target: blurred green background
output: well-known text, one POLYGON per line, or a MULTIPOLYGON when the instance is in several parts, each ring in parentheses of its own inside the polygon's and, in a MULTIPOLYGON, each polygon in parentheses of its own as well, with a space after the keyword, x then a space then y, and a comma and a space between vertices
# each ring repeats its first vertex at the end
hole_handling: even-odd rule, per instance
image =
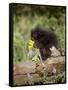
POLYGON ((34 5, 36 6, 32 5, 22 5, 16 4, 18 5, 14 5, 13 8, 13 48, 14 58, 13 56, 14 63, 17 63, 23 60, 27 60, 29 59, 27 53, 28 55, 28 51, 27 44, 30 39, 30 35, 32 28, 37 27, 35 26, 39 26, 45 28, 53 28, 55 33, 57 34, 59 42, 59 47, 57 48, 64 50, 65 48, 65 19, 66 7, 62 6, 44 6, 34 5))

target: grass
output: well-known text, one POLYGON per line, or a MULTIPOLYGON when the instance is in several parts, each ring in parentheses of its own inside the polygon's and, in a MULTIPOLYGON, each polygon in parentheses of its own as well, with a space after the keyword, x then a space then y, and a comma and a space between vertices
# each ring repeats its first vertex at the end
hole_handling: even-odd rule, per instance
POLYGON ((14 36, 13 41, 14 45, 13 43, 14 53, 14 61, 15 63, 19 61, 26 60, 30 59, 29 58, 27 54, 28 54, 28 51, 27 44, 31 37, 30 36, 32 28, 37 27, 35 26, 39 26, 45 28, 50 28, 50 27, 54 28, 54 32, 57 34, 59 41, 58 39, 59 43, 59 47, 60 49, 64 49, 65 47, 65 21, 64 23, 65 18, 62 14, 62 17, 61 15, 62 21, 59 25, 60 20, 59 22, 60 18, 59 20, 55 17, 51 16, 49 19, 46 15, 47 14, 41 15, 40 15, 36 13, 35 14, 34 16, 31 16, 30 12, 29 15, 24 16, 26 15, 18 16, 14 15, 14 25, 13 23, 14 27, 14 36))

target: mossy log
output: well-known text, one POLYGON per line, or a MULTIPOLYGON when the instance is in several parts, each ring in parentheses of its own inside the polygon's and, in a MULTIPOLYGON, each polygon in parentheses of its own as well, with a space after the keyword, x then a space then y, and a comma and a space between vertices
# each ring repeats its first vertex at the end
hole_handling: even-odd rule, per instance
POLYGON ((33 83, 34 85, 34 82, 38 82, 42 81, 42 80, 44 76, 45 73, 45 76, 51 76, 59 74, 65 71, 65 56, 61 57, 63 56, 59 56, 57 57, 53 57, 49 58, 45 61, 43 62, 44 64, 43 66, 42 63, 39 61, 34 62, 36 61, 24 61, 18 64, 14 64, 13 71, 13 78, 15 83, 13 84, 20 85, 27 85, 26 82, 30 83, 31 85, 33 83), (31 78, 28 77, 28 72, 31 76, 31 78))

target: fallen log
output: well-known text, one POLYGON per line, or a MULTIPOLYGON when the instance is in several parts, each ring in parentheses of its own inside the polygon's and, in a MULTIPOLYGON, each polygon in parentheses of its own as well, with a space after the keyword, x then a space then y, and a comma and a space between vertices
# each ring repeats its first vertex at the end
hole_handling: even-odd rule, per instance
POLYGON ((37 62, 33 61, 24 61, 18 64, 14 64, 13 68, 14 66, 13 71, 13 76, 14 80, 18 86, 19 83, 21 86, 21 84, 25 84, 25 82, 33 81, 32 82, 38 81, 38 82, 42 80, 41 76, 42 78, 44 75, 44 74, 49 76, 56 75, 59 73, 61 73, 65 71, 65 56, 61 57, 61 56, 58 57, 53 57, 49 58, 45 61, 43 62, 45 66, 42 65, 40 61, 35 61, 37 62), (29 79, 27 75, 28 73, 32 76, 31 80, 29 79))

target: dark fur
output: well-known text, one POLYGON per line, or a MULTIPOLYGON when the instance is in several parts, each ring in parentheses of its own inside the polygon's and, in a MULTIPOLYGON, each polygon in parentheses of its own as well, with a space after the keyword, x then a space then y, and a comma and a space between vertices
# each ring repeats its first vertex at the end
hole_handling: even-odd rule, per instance
POLYGON ((34 28, 31 32, 31 39, 34 40, 37 47, 38 48, 39 48, 42 59, 42 60, 46 60, 47 58, 51 56, 51 52, 50 48, 53 46, 55 46, 57 49, 58 43, 58 42, 56 34, 52 31, 48 29, 44 29, 40 28, 36 27, 38 28, 34 28))

